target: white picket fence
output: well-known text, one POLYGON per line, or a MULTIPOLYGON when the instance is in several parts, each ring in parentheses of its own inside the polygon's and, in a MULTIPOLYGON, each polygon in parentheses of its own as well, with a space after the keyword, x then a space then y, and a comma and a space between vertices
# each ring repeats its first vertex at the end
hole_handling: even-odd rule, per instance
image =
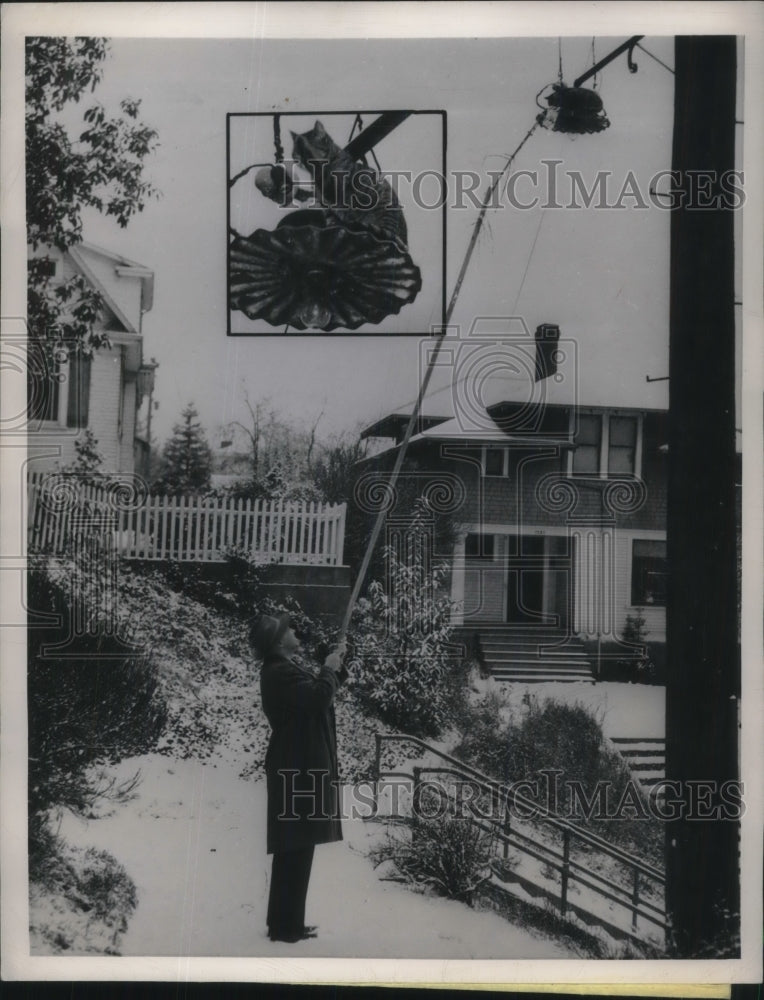
POLYGON ((62 553, 80 531, 98 530, 110 532, 117 550, 126 558, 144 560, 167 560, 187 562, 221 562, 229 551, 245 553, 256 562, 337 566, 343 563, 346 504, 331 505, 314 502, 282 502, 221 497, 173 497, 148 495, 129 498, 130 490, 77 483, 72 477, 35 473, 28 478, 28 551, 62 553))

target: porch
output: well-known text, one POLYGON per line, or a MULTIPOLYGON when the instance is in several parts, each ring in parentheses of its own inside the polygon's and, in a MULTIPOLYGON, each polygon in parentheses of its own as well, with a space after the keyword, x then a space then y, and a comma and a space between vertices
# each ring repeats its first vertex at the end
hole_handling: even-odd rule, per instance
POLYGON ((498 628, 517 635, 554 632, 604 645, 621 643, 628 616, 640 613, 651 641, 665 642, 665 556, 665 531, 596 525, 555 526, 541 525, 474 524, 465 526, 454 547, 451 597, 454 604, 454 624, 468 629, 498 628))

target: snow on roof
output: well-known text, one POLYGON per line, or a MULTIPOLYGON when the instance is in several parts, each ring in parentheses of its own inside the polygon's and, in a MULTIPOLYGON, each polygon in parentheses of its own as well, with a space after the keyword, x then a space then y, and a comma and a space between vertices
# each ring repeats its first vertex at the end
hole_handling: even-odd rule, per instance
MULTIPOLYGON (((598 408, 659 411, 668 409, 668 380, 647 381, 644 373, 626 369, 603 372, 590 362, 584 364, 579 352, 565 343, 561 347, 557 373, 540 381, 535 381, 536 344, 532 337, 490 343, 466 341, 451 349, 453 360, 452 371, 440 369, 446 377, 429 389, 422 403, 421 414, 424 421, 433 423, 457 417, 469 426, 471 413, 481 425, 486 422, 486 410, 503 402, 536 406, 576 406, 598 408)), ((414 408, 414 401, 410 400, 383 414, 369 425, 364 435, 381 434, 397 419, 409 416, 414 408)))
MULTIPOLYGON (((422 432, 412 435, 409 445, 430 441, 463 441, 476 444, 512 444, 518 446, 527 445, 534 448, 546 445, 554 445, 564 448, 573 448, 573 444, 569 438, 545 435, 517 434, 509 434, 499 428, 486 416, 486 423, 484 427, 467 430, 459 419, 455 418, 432 427, 422 432)), ((396 450, 402 446, 402 441, 396 443, 369 456, 375 458, 396 450)))
MULTIPOLYGON (((668 382, 647 383, 637 391, 620 391, 617 379, 608 380, 608 388, 596 393, 583 393, 575 380, 566 378, 563 374, 558 382, 553 376, 537 383, 529 379, 488 376, 481 380, 459 380, 428 393, 423 402, 420 422, 431 424, 423 433, 428 436, 442 436, 445 431, 471 435, 490 428, 492 422, 487 410, 505 402, 531 407, 576 406, 598 408, 663 411, 668 409, 668 382)), ((383 435, 398 421, 411 415, 413 406, 410 401, 371 424, 364 432, 364 436, 383 435)))
POLYGON ((140 313, 149 311, 153 304, 154 275, 152 270, 117 253, 87 242, 82 242, 69 248, 69 254, 86 277, 100 292, 109 308, 127 331, 134 333, 140 332, 140 313), (136 278, 141 282, 140 304, 137 311, 131 296, 121 289, 115 280, 115 276, 136 278))

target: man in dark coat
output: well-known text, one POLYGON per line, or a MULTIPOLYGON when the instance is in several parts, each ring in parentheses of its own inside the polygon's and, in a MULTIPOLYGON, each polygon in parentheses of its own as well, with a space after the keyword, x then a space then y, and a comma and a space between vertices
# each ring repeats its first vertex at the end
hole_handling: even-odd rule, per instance
POLYGON ((272 730, 265 760, 267 788, 267 853, 273 855, 267 920, 270 939, 293 942, 316 935, 316 929, 305 925, 305 904, 315 845, 342 840, 339 784, 333 699, 338 686, 348 676, 341 663, 344 644, 328 656, 317 674, 298 662, 299 643, 286 614, 277 617, 262 615, 253 624, 249 635, 258 657, 262 659, 261 690, 263 708, 272 730))

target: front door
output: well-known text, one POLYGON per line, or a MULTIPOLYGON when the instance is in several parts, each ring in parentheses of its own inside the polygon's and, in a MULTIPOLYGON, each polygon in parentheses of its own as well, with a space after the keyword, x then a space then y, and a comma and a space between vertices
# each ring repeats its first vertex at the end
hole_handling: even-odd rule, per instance
POLYGON ((507 540, 506 622, 513 625, 567 628, 572 590, 573 542, 568 536, 538 535, 510 535, 507 540))

